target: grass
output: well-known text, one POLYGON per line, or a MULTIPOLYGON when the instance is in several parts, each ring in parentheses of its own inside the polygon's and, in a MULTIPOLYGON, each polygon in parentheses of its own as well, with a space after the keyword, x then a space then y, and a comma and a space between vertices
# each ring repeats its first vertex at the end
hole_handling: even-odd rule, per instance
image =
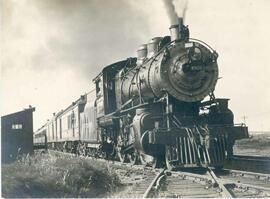
POLYGON ((245 139, 244 139, 237 141, 237 146, 240 148, 244 148, 242 149, 249 148, 255 148, 259 149, 270 148, 270 137, 269 137, 265 135, 253 135, 252 137, 245 139))
POLYGON ((267 134, 253 134, 250 138, 239 140, 237 140, 235 145, 234 148, 234 153, 240 155, 253 155, 268 156, 269 158, 270 150, 270 133, 265 133, 267 134))
POLYGON ((18 161, 11 164, 2 165, 2 197, 9 198, 24 197, 31 198, 33 197, 38 198, 67 197, 105 197, 122 186, 117 174, 114 173, 106 163, 97 162, 93 160, 87 160, 76 157, 69 157, 58 155, 43 154, 41 155, 27 156, 18 161))

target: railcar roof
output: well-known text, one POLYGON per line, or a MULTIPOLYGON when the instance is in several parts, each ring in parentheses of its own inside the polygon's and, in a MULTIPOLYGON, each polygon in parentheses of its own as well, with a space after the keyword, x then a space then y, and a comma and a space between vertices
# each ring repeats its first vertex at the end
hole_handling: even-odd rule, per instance
POLYGON ((27 108, 23 110, 17 112, 11 113, 0 117, 3 118, 12 116, 16 116, 15 115, 27 112, 34 112, 35 111, 35 107, 31 107, 27 108))
POLYGON ((63 110, 59 111, 56 115, 55 113, 55 117, 59 116, 59 115, 63 114, 68 111, 72 108, 78 106, 80 101, 84 99, 82 99, 83 96, 85 100, 87 94, 83 94, 85 95, 80 95, 82 96, 75 101, 71 103, 68 107, 63 110))
POLYGON ((52 117, 41 127, 36 131, 38 131, 45 127, 48 123, 52 122, 52 118, 53 119, 67 112, 68 111, 72 108, 76 106, 78 106, 78 105, 80 101, 82 96, 86 97, 87 94, 83 94, 85 95, 81 95, 81 97, 74 102, 73 102, 66 108, 58 112, 52 117))
POLYGON ((39 131, 40 131, 46 127, 47 123, 47 121, 44 125, 37 129, 34 133, 35 134, 39 133, 39 131))

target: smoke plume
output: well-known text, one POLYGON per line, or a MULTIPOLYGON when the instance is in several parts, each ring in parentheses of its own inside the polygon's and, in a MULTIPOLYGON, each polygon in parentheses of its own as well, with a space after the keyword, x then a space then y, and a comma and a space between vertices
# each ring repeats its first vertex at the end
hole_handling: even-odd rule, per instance
POLYGON ((165 6, 167 14, 170 20, 171 25, 177 24, 178 23, 178 19, 179 17, 183 18, 184 21, 185 19, 187 9, 188 1, 189 0, 163 0, 163 2, 165 6))

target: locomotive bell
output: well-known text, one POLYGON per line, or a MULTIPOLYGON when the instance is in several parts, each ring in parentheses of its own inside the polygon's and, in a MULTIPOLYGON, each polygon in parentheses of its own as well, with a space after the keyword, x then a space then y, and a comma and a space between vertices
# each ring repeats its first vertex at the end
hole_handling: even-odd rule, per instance
POLYGON ((183 18, 178 18, 178 24, 176 24, 172 25, 169 29, 170 29, 171 41, 179 42, 179 41, 183 40, 187 40, 189 37, 189 31, 187 26, 184 26, 183 22, 183 18))
POLYGON ((156 53, 158 52, 158 48, 159 42, 160 42, 162 38, 160 37, 155 37, 153 38, 148 42, 147 47, 148 52, 147 53, 147 57, 150 58, 156 53))
POLYGON ((145 44, 143 44, 138 48, 137 53, 137 65, 142 65, 144 61, 147 57, 147 45, 145 44))

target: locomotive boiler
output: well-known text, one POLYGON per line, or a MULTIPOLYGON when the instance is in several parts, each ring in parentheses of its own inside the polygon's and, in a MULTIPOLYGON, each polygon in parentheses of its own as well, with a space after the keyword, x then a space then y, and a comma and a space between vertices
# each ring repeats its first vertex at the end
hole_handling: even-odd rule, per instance
POLYGON ((72 105, 55 116, 51 124, 53 129, 47 132, 55 132, 51 137, 48 133, 48 143, 50 147, 65 148, 81 151, 85 154, 97 155, 109 158, 117 158, 121 161, 128 161, 134 163, 151 164, 155 166, 161 166, 165 163, 168 169, 183 167, 205 167, 209 166, 218 167, 223 165, 224 161, 233 154, 233 147, 235 140, 247 137, 248 131, 246 125, 235 125, 232 111, 228 107, 228 99, 215 98, 214 92, 218 77, 217 52, 204 42, 196 39, 190 39, 188 27, 183 24, 183 19, 179 17, 179 23, 170 27, 170 36, 152 38, 147 44, 142 45, 137 49, 137 58, 129 58, 104 67, 102 71, 93 81, 95 85, 95 91, 83 96, 72 105), (75 127, 70 135, 69 139, 64 139, 64 130, 65 118, 67 118, 67 129, 75 127))

